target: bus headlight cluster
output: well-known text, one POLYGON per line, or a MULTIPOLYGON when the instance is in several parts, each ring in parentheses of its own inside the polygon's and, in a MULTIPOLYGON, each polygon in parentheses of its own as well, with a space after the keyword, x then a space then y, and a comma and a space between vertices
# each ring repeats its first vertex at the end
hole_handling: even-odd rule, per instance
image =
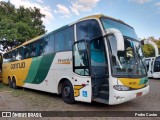
POLYGON ((125 91, 129 90, 129 87, 122 85, 114 85, 113 88, 119 91, 125 91))

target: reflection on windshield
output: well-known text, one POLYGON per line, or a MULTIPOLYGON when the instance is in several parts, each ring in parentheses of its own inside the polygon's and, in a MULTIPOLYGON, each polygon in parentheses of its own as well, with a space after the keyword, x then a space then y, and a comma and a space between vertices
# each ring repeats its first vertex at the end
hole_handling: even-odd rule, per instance
POLYGON ((126 36, 136 39, 138 39, 138 38, 133 28, 127 25, 122 23, 122 22, 115 21, 115 20, 103 17, 102 16, 101 20, 105 30, 109 29, 110 28, 114 28, 120 30, 123 35, 126 36))
POLYGON ((108 36, 109 41, 111 50, 112 69, 113 75, 118 75, 123 77, 124 76, 132 76, 134 77, 142 75, 146 75, 145 67, 143 62, 142 60, 143 56, 143 52, 142 51, 140 46, 139 48, 139 43, 132 40, 127 39, 129 38, 124 38, 125 44, 125 50, 123 51, 117 51, 116 44, 116 39, 114 35, 109 35, 111 36, 108 36))

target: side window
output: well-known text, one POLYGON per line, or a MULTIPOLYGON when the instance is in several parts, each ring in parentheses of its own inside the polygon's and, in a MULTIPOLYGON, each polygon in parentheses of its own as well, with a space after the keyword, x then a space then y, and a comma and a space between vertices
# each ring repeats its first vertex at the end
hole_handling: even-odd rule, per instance
POLYGON ((29 45, 25 46, 24 47, 24 59, 31 57, 31 50, 29 45))
POLYGON ((66 38, 65 36, 66 40, 65 39, 66 42, 66 50, 72 50, 72 46, 74 41, 74 27, 73 26, 68 28, 65 30, 65 34, 66 38))
POLYGON ((80 41, 74 45, 74 50, 73 54, 74 58, 73 56, 74 64, 74 69, 73 71, 78 74, 81 75, 85 75, 83 76, 89 75, 89 63, 87 51, 86 46, 84 41, 82 41, 84 42, 80 41))
POLYGON ((33 57, 37 56, 36 51, 36 47, 37 49, 36 44, 37 43, 32 43, 31 48, 30 46, 31 50, 31 57, 33 57))
POLYGON ((51 53, 55 51, 55 47, 54 49, 55 43, 54 34, 52 34, 50 35, 49 46, 49 53, 51 53))
POLYGON ((61 51, 63 51, 65 47, 65 31, 63 30, 64 31, 57 32, 55 35, 55 50, 56 52, 61 51))
POLYGON ((44 43, 44 54, 49 54, 54 52, 54 35, 50 35, 46 37, 45 36, 44 43))
POLYGON ((22 55, 22 48, 18 48, 17 51, 16 60, 21 60, 23 58, 22 55))
POLYGON ((56 33, 55 36, 55 51, 58 52, 59 51, 72 50, 72 45, 74 41, 74 27, 72 26, 68 28, 56 33))
POLYGON ((12 52, 8 53, 8 61, 11 62, 12 60, 12 53, 10 53, 12 52))
POLYGON ((44 38, 40 40, 39 40, 37 44, 37 55, 40 56, 43 54, 44 54, 44 49, 46 45, 44 38))
POLYGON ((12 52, 12 60, 10 61, 15 61, 16 59, 16 50, 15 50, 13 51, 12 52))
POLYGON ((6 54, 5 53, 3 57, 4 61, 2 62, 9 62, 8 53, 7 53, 6 54))
POLYGON ((98 37, 102 35, 101 32, 100 26, 99 25, 97 21, 95 20, 88 20, 80 22, 77 24, 77 40, 81 40, 84 39, 88 40, 98 37))

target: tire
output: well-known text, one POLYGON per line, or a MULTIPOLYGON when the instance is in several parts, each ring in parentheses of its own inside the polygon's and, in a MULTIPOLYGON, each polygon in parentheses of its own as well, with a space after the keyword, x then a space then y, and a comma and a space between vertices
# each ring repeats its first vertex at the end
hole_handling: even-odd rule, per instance
POLYGON ((69 81, 65 81, 62 86, 62 92, 61 90, 62 94, 62 98, 65 103, 71 104, 75 102, 74 95, 74 93, 72 85, 69 81))
POLYGON ((13 89, 17 89, 16 82, 15 78, 13 78, 12 81, 12 87, 13 89))
POLYGON ((8 84, 11 89, 12 87, 12 81, 9 77, 8 79, 8 84))

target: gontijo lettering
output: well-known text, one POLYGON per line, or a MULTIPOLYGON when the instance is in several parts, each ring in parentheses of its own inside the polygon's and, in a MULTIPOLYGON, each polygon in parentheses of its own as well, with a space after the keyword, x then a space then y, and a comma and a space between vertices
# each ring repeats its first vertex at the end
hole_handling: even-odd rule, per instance
POLYGON ((19 63, 11 64, 10 68, 12 69, 25 68, 25 62, 23 62, 19 63))

